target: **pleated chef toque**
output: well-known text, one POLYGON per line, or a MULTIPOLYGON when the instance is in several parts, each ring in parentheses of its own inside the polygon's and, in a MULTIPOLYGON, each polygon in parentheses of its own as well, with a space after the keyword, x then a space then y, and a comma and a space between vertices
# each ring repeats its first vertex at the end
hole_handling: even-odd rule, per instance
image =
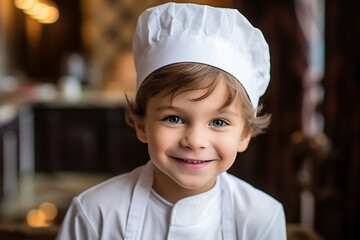
POLYGON ((145 10, 139 17, 133 41, 134 60, 137 73, 137 86, 139 87, 149 74, 162 67, 170 64, 182 62, 193 62, 206 64, 219 68, 235 77, 245 89, 254 108, 258 106, 259 99, 265 92, 270 80, 270 64, 269 47, 260 30, 252 26, 248 20, 236 9, 210 7, 205 5, 177 3, 168 3, 145 10))

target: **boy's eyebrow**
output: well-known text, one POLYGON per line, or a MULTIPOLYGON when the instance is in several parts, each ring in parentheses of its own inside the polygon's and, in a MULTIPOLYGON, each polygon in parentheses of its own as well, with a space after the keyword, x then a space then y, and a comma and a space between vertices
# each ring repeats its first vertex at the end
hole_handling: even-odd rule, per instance
MULTIPOLYGON (((184 111, 180 108, 175 106, 169 105, 162 105, 158 107, 154 110, 157 111, 171 110, 176 111, 184 111)), ((221 108, 216 111, 217 114, 224 114, 229 115, 235 117, 239 117, 239 114, 235 112, 231 111, 226 108, 221 108)))
POLYGON ((156 111, 171 110, 177 111, 181 111, 181 108, 176 107, 171 105, 162 105, 158 107, 154 110, 156 111))
POLYGON ((239 117, 239 114, 236 112, 231 111, 226 108, 222 108, 218 109, 217 113, 219 114, 223 114, 230 115, 234 117, 239 117))

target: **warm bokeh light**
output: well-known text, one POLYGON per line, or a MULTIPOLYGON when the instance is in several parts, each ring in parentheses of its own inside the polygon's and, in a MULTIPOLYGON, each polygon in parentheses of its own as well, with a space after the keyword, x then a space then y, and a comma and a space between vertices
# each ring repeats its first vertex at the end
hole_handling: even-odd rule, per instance
POLYGON ((23 9, 23 10, 25 13, 31 16, 35 16, 39 14, 46 5, 40 2, 37 2, 30 7, 31 8, 23 9))
POLYGON ((15 6, 22 10, 31 17, 41 23, 45 24, 49 24, 54 23, 58 20, 59 16, 59 12, 57 7, 55 3, 49 0, 15 0, 15 6))
POLYGON ((41 210, 37 209, 33 209, 29 211, 26 218, 27 220, 28 225, 32 226, 33 227, 42 227, 47 225, 46 222, 46 217, 45 213, 41 210))
POLYGON ((46 220, 47 221, 52 221, 56 217, 58 212, 57 207, 53 204, 48 202, 44 202, 46 203, 42 203, 39 207, 39 211, 40 210, 45 214, 46 220))
POLYGON ((41 12, 36 16, 34 16, 40 23, 49 24, 53 23, 57 21, 59 17, 59 13, 58 9, 52 6, 45 6, 47 7, 43 8, 41 12))
POLYGON ((53 221, 56 217, 58 212, 57 207, 53 204, 49 202, 45 202, 41 204, 40 205, 38 209, 33 209, 28 212, 26 217, 27 223, 29 226, 36 227, 45 227, 51 225, 51 221, 53 221))
POLYGON ((15 5, 17 8, 25 10, 25 9, 29 9, 37 3, 37 0, 15 0, 15 5))

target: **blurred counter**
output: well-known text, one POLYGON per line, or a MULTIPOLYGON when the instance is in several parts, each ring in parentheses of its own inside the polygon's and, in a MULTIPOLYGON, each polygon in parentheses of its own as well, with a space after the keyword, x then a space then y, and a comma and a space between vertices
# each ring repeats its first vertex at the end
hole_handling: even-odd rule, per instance
POLYGON ((115 174, 128 171, 144 163, 149 159, 146 145, 137 140, 134 130, 125 123, 125 94, 94 91, 82 91, 80 95, 68 97, 52 85, 44 84, 40 85, 27 85, 19 86, 15 92, 0 92, 0 176, 0 202, 11 197, 19 192, 19 186, 22 179, 37 173, 73 172, 115 174))
POLYGON ((88 187, 116 174, 129 171, 138 166, 147 162, 149 158, 146 145, 138 141, 134 130, 125 123, 125 108, 126 102, 125 93, 82 90, 80 94, 68 95, 52 85, 46 84, 35 85, 31 84, 17 87, 16 91, 0 91, 0 177, 0 222, 0 239, 17 236, 21 239, 26 239, 23 234, 36 237, 30 239, 53 239, 68 205, 73 197, 88 187), (53 226, 41 230, 28 226, 25 221, 25 213, 32 208, 36 208, 43 201, 53 202, 59 209, 60 213, 53 226))

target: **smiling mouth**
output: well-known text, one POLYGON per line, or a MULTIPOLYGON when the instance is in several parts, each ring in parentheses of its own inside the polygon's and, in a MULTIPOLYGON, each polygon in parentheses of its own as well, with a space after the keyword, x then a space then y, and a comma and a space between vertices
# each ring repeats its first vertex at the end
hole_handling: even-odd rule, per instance
POLYGON ((200 164, 203 163, 212 161, 210 160, 195 160, 185 159, 174 157, 173 158, 177 160, 187 162, 185 163, 196 164, 200 164))

